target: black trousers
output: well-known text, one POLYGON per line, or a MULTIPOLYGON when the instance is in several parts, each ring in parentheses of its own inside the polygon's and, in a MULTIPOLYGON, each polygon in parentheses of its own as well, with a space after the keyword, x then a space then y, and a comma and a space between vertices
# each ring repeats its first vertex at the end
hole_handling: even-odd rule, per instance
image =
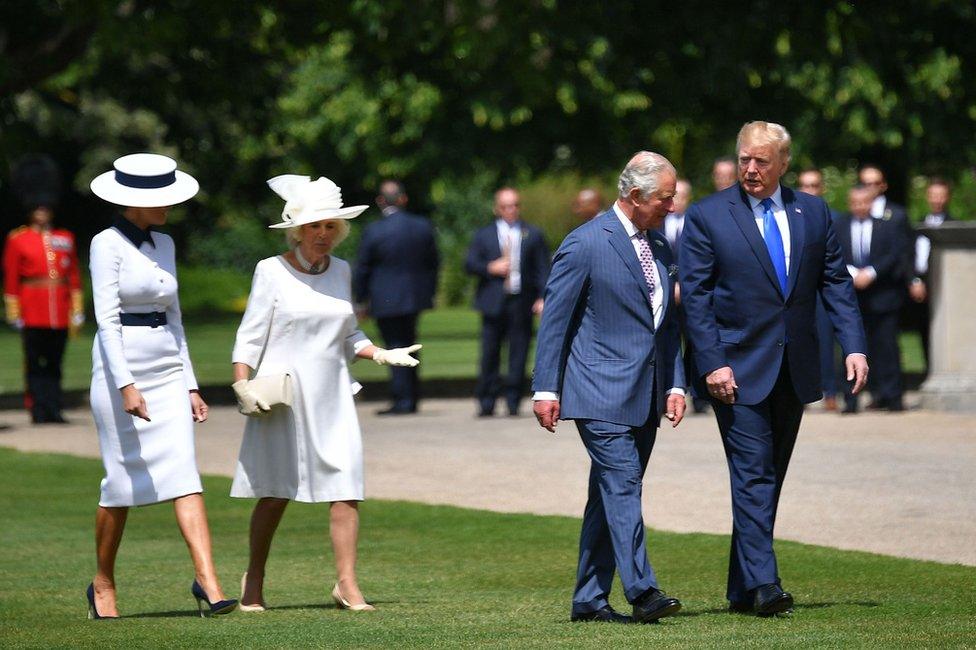
POLYGON ((480 372, 476 387, 476 395, 482 412, 493 412, 496 400, 503 392, 510 412, 517 412, 520 401, 525 391, 525 370, 533 326, 532 303, 520 295, 506 296, 500 315, 496 316, 482 315, 481 352, 480 372), (508 371, 503 380, 500 376, 500 358, 502 345, 506 340, 508 345, 508 371))
MULTIPOLYGON (((874 313, 864 311, 862 317, 866 336, 870 369, 868 389, 871 393, 874 402, 881 405, 901 404, 903 391, 902 384, 900 354, 898 343, 899 321, 899 311, 893 311, 874 313)), ((857 398, 849 393, 850 384, 847 384, 847 392, 845 396, 848 406, 856 406, 857 398)))
MULTIPOLYGON (((419 397, 419 384, 417 368, 405 367, 391 367, 391 376, 390 391, 392 399, 392 408, 396 410, 412 411, 416 410, 419 397)), ((407 347, 416 343, 417 322, 419 314, 415 313, 391 317, 377 318, 376 321, 385 345, 388 349, 393 348, 407 347)))
POLYGON ((32 419, 36 422, 47 422, 61 419, 62 401, 61 379, 62 375, 61 368, 67 337, 67 329, 23 328, 22 335, 26 364, 26 382, 27 390, 26 401, 31 411, 32 419))

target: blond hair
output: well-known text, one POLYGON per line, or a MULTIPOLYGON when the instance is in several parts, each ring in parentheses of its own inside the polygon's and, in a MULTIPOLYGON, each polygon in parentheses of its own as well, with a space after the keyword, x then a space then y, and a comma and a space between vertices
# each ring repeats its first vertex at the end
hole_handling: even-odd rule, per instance
POLYGON ((761 145, 772 145, 776 147, 784 160, 788 162, 791 157, 791 137, 786 128, 779 124, 762 121, 751 121, 743 125, 737 136, 736 150, 740 151, 745 142, 761 145))

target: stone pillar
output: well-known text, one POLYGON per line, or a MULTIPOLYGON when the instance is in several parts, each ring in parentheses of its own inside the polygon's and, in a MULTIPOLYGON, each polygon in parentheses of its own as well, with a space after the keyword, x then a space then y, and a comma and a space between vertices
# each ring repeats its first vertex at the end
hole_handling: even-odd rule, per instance
POLYGON ((919 231, 931 240, 931 252, 929 260, 929 297, 931 309, 930 363, 929 376, 921 387, 923 408, 944 411, 965 411, 976 412, 976 222, 957 222, 953 221, 936 228, 924 228, 919 231))

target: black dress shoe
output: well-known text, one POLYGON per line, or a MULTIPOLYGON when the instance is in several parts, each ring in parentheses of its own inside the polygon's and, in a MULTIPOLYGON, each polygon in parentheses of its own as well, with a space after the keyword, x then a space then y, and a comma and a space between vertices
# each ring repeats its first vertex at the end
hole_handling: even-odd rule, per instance
POLYGON ((679 600, 668 596, 660 590, 652 588, 639 597, 633 604, 633 619, 639 623, 650 623, 667 616, 673 615, 681 609, 681 604, 679 600))
POLYGON ((632 617, 619 613, 608 605, 600 609, 592 612, 580 613, 572 613, 570 620, 573 622, 600 622, 629 624, 635 622, 632 617))
POLYGON ((767 584, 757 588, 755 594, 755 611, 760 616, 770 616, 791 611, 794 604, 793 597, 787 592, 783 591, 779 585, 775 584, 767 584))

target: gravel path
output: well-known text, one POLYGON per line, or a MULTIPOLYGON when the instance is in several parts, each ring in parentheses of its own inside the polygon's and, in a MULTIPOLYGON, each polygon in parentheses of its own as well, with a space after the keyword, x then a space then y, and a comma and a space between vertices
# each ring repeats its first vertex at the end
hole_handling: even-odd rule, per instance
MULTIPOLYGON (((902 415, 872 414, 845 417, 823 413, 814 405, 805 417, 780 506, 777 527, 777 537, 821 545, 976 566, 976 423, 971 416, 914 411, 902 415)), ((537 427, 529 414, 518 418, 475 419, 473 400, 430 399, 416 417, 376 418, 377 404, 359 404, 366 452, 367 496, 513 512, 581 516, 585 501, 588 461, 572 422, 562 422, 555 436, 537 427)), ((660 430, 651 460, 645 492, 645 521, 654 528, 683 532, 730 533, 727 468, 712 415, 691 416, 677 429, 660 430)), ((0 412, 0 445, 27 451, 52 451, 97 458, 97 437, 87 411, 69 412, 73 425, 31 427, 24 412, 0 412)), ((203 473, 232 475, 243 423, 235 408, 215 407, 208 423, 197 429, 198 462, 203 473)))

